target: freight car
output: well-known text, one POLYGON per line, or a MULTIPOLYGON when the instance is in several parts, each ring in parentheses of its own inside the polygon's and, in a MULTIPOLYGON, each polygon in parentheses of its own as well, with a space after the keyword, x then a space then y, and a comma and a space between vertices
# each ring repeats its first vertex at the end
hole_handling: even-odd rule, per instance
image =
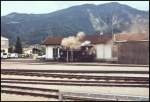
POLYGON ((55 56, 53 56, 56 61, 69 62, 89 62, 94 61, 96 56, 95 53, 94 47, 91 45, 87 45, 89 46, 81 46, 80 49, 74 49, 64 48, 63 46, 59 47, 53 49, 53 55, 55 56))

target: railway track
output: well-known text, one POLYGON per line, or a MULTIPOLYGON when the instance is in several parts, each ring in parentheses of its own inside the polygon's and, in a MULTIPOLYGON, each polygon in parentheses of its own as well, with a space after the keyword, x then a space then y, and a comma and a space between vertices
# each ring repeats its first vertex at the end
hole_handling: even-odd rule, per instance
MULTIPOLYGON (((126 70, 125 72, 121 71, 113 71, 115 72, 107 71, 83 71, 61 70, 26 70, 6 69, 1 69, 1 75, 6 75, 10 76, 9 78, 3 77, 1 79, 1 93, 11 94, 22 95, 28 95, 37 97, 54 98, 60 100, 60 90, 55 89, 51 89, 35 88, 34 85, 54 85, 81 86, 95 86, 124 87, 149 87, 149 77, 139 77, 119 76, 110 76, 98 75, 94 75, 95 73, 99 74, 104 73, 108 74, 113 73, 118 74, 122 73, 126 73, 126 70), (28 87, 25 85, 29 84, 33 86, 34 87, 28 87), (22 76, 29 76, 26 78, 22 78, 22 76), (88 75, 89 73, 94 74, 92 75, 88 75), (19 76, 19 78, 18 78, 14 76, 19 76), (45 77, 46 79, 42 78, 45 77), (31 76, 36 76, 34 77, 31 76), (55 78, 60 78, 58 79, 55 78)), ((112 101, 116 100, 116 96, 113 98, 108 95, 106 99, 103 95, 99 95, 96 97, 92 97, 81 95, 83 97, 80 97, 80 93, 72 93, 72 95, 68 94, 64 94, 63 97, 64 100, 79 100, 86 101, 84 100, 90 101, 94 101, 92 100, 99 101, 112 101)), ((127 71, 129 75, 130 74, 147 74, 147 72, 141 71, 127 71)), ((133 100, 148 100, 150 99, 146 98, 133 97, 133 100)), ((123 97, 120 99, 127 97, 117 96, 118 97, 123 97)), ((129 98, 132 100, 132 97, 129 98)))
MULTIPOLYGON (((71 96, 67 94, 62 96, 62 93, 60 94, 59 90, 53 89, 49 89, 37 88, 29 87, 19 86, 5 85, 1 85, 2 90, 0 91, 3 93, 9 94, 24 95, 32 96, 37 97, 52 98, 53 98, 57 99, 61 101, 63 100, 67 100, 71 101, 69 100, 78 101, 83 101, 87 100, 88 101, 93 101, 93 100, 97 101, 95 100, 100 101, 108 101, 112 100, 111 101, 115 99, 109 99, 107 96, 107 100, 105 97, 105 99, 101 98, 97 99, 95 98, 79 97, 78 95, 78 97, 75 95, 71 95, 71 96), (61 96, 61 100, 60 98, 61 96)), ((76 94, 78 93, 73 93, 76 94)))
MULTIPOLYGON (((31 81, 42 82, 64 82, 68 83, 66 82, 77 83, 117 83, 115 82, 120 83, 125 83, 134 84, 138 83, 136 81, 131 81, 125 82, 121 81, 119 82, 118 80, 118 82, 115 80, 111 81, 99 80, 95 81, 91 80, 93 81, 89 80, 84 81, 86 80, 79 81, 81 80, 47 80, 41 79, 43 80, 35 79, 25 79, 11 78, 1 78, 1 81, 26 81, 33 82, 31 81)), ((146 81, 143 81, 139 82, 141 84, 148 84, 148 82, 146 81)))
POLYGON ((150 99, 146 97, 136 96, 129 96, 119 95, 103 94, 96 94, 82 93, 66 92, 62 92, 56 89, 52 89, 38 88, 22 86, 3 85, 1 85, 1 93, 11 94, 22 95, 32 96, 37 97, 52 98, 56 99, 60 101, 65 101, 67 100, 80 101, 78 100, 83 101, 118 101, 122 100, 131 101, 147 101, 150 99))
POLYGON ((6 75, 13 75, 28 76, 33 76, 44 77, 48 77, 63 78, 67 78, 72 79, 70 78, 83 79, 89 79, 102 80, 100 79, 109 80, 129 80, 127 81, 131 80, 138 81, 144 81, 142 80, 146 81, 149 81, 149 77, 131 77, 117 76, 106 76, 92 75, 85 75, 79 74, 75 75, 71 73, 64 74, 60 73, 50 73, 36 72, 20 72, 16 71, 10 72, 5 72, 1 71, 1 74, 6 75))
POLYGON ((149 85, 146 81, 138 82, 130 81, 132 82, 114 82, 108 81, 110 82, 106 81, 78 81, 62 80, 42 80, 26 79, 1 79, 1 83, 7 83, 22 84, 37 84, 41 85, 39 84, 44 85, 67 85, 72 86, 70 85, 79 86, 107 86, 122 87, 149 87, 149 85))
POLYGON ((100 73, 111 74, 109 73, 114 74, 112 73, 117 74, 121 74, 119 73, 124 74, 122 73, 127 74, 149 74, 149 71, 118 71, 110 70, 112 71, 106 70, 108 71, 102 70, 101 71, 95 70, 35 70, 21 69, 1 69, 1 73, 4 72, 40 72, 55 73, 100 73))
POLYGON ((22 95, 26 95, 40 97, 50 98, 54 98, 58 99, 58 96, 59 90, 53 89, 47 89, 39 88, 29 87, 17 86, 5 85, 1 85, 1 93, 13 94, 22 95))
MULTIPOLYGON (((88 101, 92 100, 90 101, 95 100, 100 100, 98 101, 103 100, 104 100, 103 98, 99 99, 88 98, 84 97, 79 97, 66 95, 66 97, 63 96, 63 99, 62 99, 62 95, 61 98, 61 99, 59 99, 61 94, 60 94, 59 90, 51 89, 36 88, 30 87, 19 86, 5 85, 1 85, 2 90, 0 91, 3 93, 9 94, 24 95, 39 97, 49 98, 53 98, 57 99, 61 101, 62 100, 73 100, 75 101, 79 100, 77 101, 81 100, 79 101, 83 100, 81 101, 85 100, 83 101, 88 100, 88 101)), ((113 99, 111 99, 105 99, 105 101, 108 100, 106 101, 111 100, 113 99)))
POLYGON ((11 75, 28 76, 44 77, 51 78, 58 78, 62 80, 45 80, 21 79, 6 79, 2 78, 1 81, 1 83, 14 83, 31 84, 37 84, 54 85, 67 85, 88 86, 110 86, 123 87, 121 86, 128 87, 149 87, 149 77, 137 77, 119 76, 111 76, 93 75, 86 75, 78 74, 78 71, 76 74, 68 73, 54 73, 47 71, 49 72, 42 72, 35 70, 9 70, 11 69, 5 70, 7 69, 3 70, 2 68, 1 73, 3 75, 11 75), (63 80, 66 79, 68 80, 63 80), (82 81, 80 80, 83 79, 82 81), (75 80, 72 80, 73 79, 75 80), (83 81, 84 80, 86 81, 83 81))

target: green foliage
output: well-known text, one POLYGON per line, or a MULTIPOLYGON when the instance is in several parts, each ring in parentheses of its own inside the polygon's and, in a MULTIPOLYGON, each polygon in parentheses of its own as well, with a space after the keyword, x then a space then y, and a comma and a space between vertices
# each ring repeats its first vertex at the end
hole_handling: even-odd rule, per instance
POLYGON ((18 35, 15 47, 15 53, 22 54, 23 50, 22 51, 22 46, 21 41, 19 36, 18 35))
POLYGON ((12 47, 11 45, 8 49, 9 54, 10 53, 14 53, 13 45, 12 47))

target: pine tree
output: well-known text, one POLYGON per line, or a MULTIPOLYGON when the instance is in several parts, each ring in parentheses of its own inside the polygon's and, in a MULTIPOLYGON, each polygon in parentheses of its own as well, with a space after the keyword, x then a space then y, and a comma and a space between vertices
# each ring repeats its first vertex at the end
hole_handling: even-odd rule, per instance
POLYGON ((19 36, 17 36, 17 39, 15 47, 15 53, 22 54, 22 46, 21 41, 19 36))
POLYGON ((13 46, 10 46, 8 49, 9 54, 10 53, 13 53, 14 51, 13 46))

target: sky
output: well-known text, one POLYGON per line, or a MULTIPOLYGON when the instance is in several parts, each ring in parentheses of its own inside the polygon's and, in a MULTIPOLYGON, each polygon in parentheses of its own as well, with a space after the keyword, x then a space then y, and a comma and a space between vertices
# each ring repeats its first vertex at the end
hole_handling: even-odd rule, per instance
MULTIPOLYGON (((96 4, 96 5, 112 2, 114 1, 1 1, 1 16, 3 16, 13 12, 21 13, 36 14, 43 14, 52 12, 63 9, 73 6, 77 5, 88 4, 86 3, 91 4, 96 4)), ((114 2, 118 2, 122 4, 125 4, 137 9, 142 10, 148 11, 149 9, 149 1, 116 1, 114 2)))

